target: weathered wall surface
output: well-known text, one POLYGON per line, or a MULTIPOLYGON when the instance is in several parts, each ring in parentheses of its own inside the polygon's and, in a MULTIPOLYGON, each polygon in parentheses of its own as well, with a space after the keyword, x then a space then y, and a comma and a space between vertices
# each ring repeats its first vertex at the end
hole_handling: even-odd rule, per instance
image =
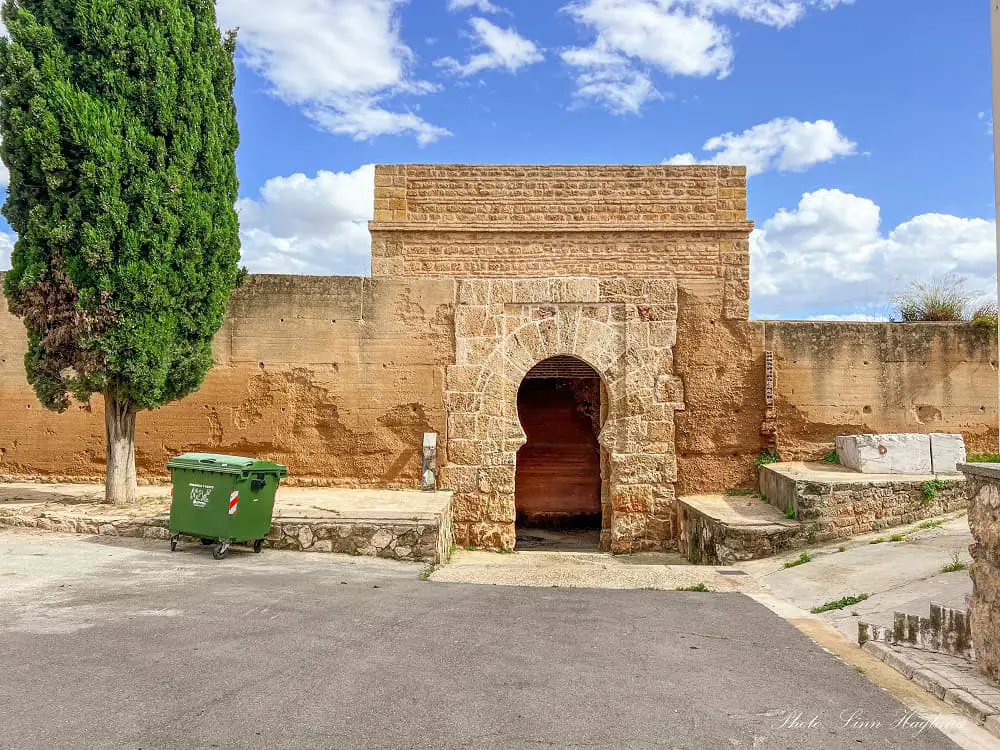
POLYGON ((784 460, 816 458, 832 449, 835 436, 855 433, 936 432, 963 433, 970 452, 994 452, 997 447, 997 338, 990 329, 969 324, 935 323, 896 323, 789 322, 766 321, 764 349, 774 352, 777 447, 784 460))
MULTIPOLYGON (((421 434, 429 430, 444 432, 444 368, 454 361, 453 282, 446 280, 377 280, 349 277, 254 276, 233 297, 227 318, 214 343, 217 364, 198 393, 157 411, 140 414, 137 431, 137 462, 141 477, 165 477, 164 462, 172 455, 191 450, 254 455, 288 464, 293 480, 356 486, 416 487, 419 478, 421 434)), ((0 475, 101 478, 104 471, 104 435, 102 401, 99 396, 60 415, 43 410, 24 378, 23 359, 26 343, 23 324, 7 312, 5 301, 0 297, 0 475)))
POLYGON ((703 282, 681 281, 678 286, 678 326, 674 369, 684 382, 685 409, 676 414, 676 444, 678 471, 678 495, 700 494, 751 484, 756 480, 754 463, 764 445, 760 433, 765 411, 763 325, 745 320, 726 320, 720 315, 724 290, 720 281, 703 282))

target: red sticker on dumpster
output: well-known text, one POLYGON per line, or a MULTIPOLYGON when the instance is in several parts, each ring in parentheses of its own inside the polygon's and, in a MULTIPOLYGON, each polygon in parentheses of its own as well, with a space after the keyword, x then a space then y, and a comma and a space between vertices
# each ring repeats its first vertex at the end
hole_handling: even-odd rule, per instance
POLYGON ((231 493, 229 501, 229 515, 235 515, 237 511, 239 495, 238 490, 231 493))

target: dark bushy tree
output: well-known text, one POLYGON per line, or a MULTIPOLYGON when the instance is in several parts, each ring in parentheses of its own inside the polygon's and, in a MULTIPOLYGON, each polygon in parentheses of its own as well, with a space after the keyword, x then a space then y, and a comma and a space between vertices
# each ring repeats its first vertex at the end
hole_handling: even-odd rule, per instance
POLYGON ((136 484, 134 441, 136 413, 183 397, 197 389, 212 364, 211 339, 221 325, 231 291, 240 281, 235 152, 239 139, 233 95, 235 35, 218 31, 213 0, 5 0, 2 13, 11 37, 0 41, 0 152, 11 174, 4 214, 18 236, 4 288, 10 310, 23 319, 28 332, 27 377, 45 407, 65 411, 72 396, 80 400, 104 394, 107 439, 107 498, 117 504, 135 500, 136 484))

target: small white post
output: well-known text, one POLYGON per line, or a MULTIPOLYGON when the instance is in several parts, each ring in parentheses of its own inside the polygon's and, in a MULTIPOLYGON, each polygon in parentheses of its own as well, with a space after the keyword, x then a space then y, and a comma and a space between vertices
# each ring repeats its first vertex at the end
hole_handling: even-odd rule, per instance
POLYGON ((423 434, 422 464, 421 477, 421 489, 424 491, 435 491, 437 483, 437 433, 431 432, 423 434))

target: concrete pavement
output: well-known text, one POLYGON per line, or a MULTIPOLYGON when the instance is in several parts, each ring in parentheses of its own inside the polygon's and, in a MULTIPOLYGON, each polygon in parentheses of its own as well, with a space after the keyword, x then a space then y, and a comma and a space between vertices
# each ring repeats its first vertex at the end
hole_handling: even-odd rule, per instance
POLYGON ((418 565, 379 560, 289 553, 238 554, 218 563, 198 547, 172 555, 160 543, 10 531, 0 535, 0 748, 345 747, 451 747, 782 748, 949 748, 951 742, 908 712, 901 704, 764 607, 740 594, 478 586, 421 581, 418 565))
POLYGON ((804 610, 844 597, 867 593, 868 599, 850 607, 820 615, 847 637, 857 641, 857 620, 890 626, 894 610, 926 616, 931 602, 964 609, 966 595, 972 592, 972 583, 967 571, 945 573, 941 570, 956 554, 963 562, 970 563, 969 546, 972 540, 965 514, 952 518, 938 527, 923 529, 916 525, 853 538, 847 542, 847 549, 839 552, 840 543, 821 546, 808 550, 813 559, 809 563, 786 569, 783 563, 798 556, 799 550, 781 557, 740 563, 738 567, 750 574, 762 589, 804 610), (893 533, 905 533, 905 541, 888 541, 893 533), (881 538, 887 540, 875 545, 870 541, 881 538))

